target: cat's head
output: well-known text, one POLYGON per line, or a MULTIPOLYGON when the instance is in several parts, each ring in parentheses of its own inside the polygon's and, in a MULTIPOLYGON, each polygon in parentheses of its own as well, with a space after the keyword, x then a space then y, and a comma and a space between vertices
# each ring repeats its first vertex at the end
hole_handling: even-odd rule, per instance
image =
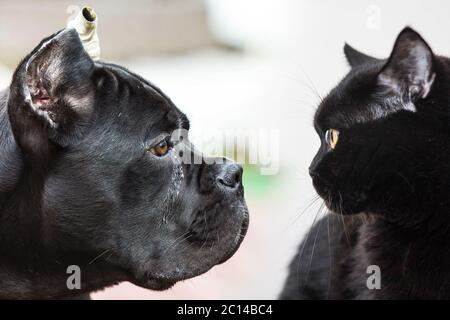
POLYGON ((321 103, 316 113, 314 121, 315 128, 321 140, 321 145, 309 168, 315 188, 331 210, 344 214, 350 214, 368 211, 380 214, 389 214, 399 208, 409 208, 413 211, 426 203, 423 198, 429 199, 432 192, 426 182, 435 169, 434 163, 442 140, 436 138, 438 130, 432 116, 426 118, 427 109, 436 104, 435 91, 439 89, 440 74, 436 72, 438 60, 424 40, 413 29, 405 28, 399 35, 389 58, 384 60, 373 58, 359 52, 347 45, 344 50, 351 69, 347 76, 337 85, 321 103))

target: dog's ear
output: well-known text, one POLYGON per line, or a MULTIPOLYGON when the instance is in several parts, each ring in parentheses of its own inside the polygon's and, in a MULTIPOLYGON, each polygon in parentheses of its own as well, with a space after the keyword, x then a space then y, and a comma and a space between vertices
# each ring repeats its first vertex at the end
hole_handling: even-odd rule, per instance
POLYGON ((83 128, 88 125, 93 106, 94 92, 92 80, 94 69, 94 63, 84 49, 77 33, 74 29, 65 29, 41 42, 22 62, 16 70, 13 76, 8 103, 8 111, 13 131, 17 141, 25 152, 34 153, 44 152, 49 145, 54 144, 64 147, 74 142, 83 133, 83 128))
POLYGON ((361 52, 360 52, 349 45, 349 44, 345 43, 344 48, 344 53, 347 60, 349 64, 352 68, 365 64, 377 62, 382 60, 367 55, 361 52))
POLYGON ((434 55, 431 49, 421 36, 411 28, 407 27, 402 30, 397 38, 393 49, 388 61, 378 76, 378 80, 380 84, 387 87, 400 96, 408 101, 412 102, 417 99, 422 99, 426 97, 430 91, 432 85, 435 78, 434 67, 434 55))

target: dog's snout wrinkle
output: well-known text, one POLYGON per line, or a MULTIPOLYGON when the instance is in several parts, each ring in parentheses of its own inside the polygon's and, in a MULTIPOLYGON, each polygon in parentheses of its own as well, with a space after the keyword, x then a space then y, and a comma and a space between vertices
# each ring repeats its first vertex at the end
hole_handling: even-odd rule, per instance
POLYGON ((240 187, 242 184, 242 176, 243 170, 242 168, 239 164, 235 163, 226 163, 221 170, 221 171, 217 177, 217 181, 220 186, 232 189, 236 189, 240 187))

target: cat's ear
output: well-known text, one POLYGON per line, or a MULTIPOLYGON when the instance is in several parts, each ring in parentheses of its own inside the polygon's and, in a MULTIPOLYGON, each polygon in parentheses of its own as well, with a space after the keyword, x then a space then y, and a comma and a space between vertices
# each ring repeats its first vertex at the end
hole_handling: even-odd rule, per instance
POLYGON ((435 78, 434 65, 434 55, 431 49, 425 41, 417 32, 407 27, 400 32, 388 61, 378 76, 379 83, 388 87, 398 94, 410 101, 427 97, 435 78))
POLYGON ((81 129, 87 122, 93 103, 93 85, 91 80, 94 68, 94 63, 84 49, 77 33, 74 29, 66 29, 44 40, 25 58, 16 70, 13 76, 8 103, 8 111, 13 131, 17 141, 24 151, 34 153, 44 150, 46 145, 54 143, 64 146, 68 145, 81 135, 81 129))
POLYGON ((352 68, 365 64, 381 61, 382 60, 372 57, 360 52, 349 45, 349 44, 345 43, 344 48, 344 53, 347 60, 349 64, 352 68))

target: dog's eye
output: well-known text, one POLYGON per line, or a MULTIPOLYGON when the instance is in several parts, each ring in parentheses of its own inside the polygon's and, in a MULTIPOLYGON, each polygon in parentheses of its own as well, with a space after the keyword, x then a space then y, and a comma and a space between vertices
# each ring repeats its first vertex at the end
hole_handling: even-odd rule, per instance
POLYGON ((166 140, 168 139, 165 139, 161 141, 154 146, 150 148, 150 152, 155 155, 159 157, 165 156, 169 151, 170 150, 170 146, 168 141, 166 140))
POLYGON ((325 134, 325 140, 328 145, 331 149, 335 149, 336 146, 338 142, 339 136, 339 131, 335 129, 328 129, 325 134))

